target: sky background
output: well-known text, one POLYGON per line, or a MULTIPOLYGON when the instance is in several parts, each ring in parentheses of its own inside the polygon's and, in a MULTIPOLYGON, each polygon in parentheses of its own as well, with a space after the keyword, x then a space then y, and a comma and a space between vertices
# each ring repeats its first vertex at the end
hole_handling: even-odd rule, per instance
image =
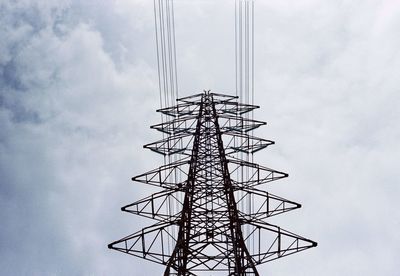
MULTIPOLYGON (((157 167, 162 161, 160 157, 143 149, 142 145, 162 137, 148 127, 160 120, 155 110, 159 107, 155 41, 152 0, 101 1, 0 0, 0 266, 2 275, 161 275, 163 267, 107 249, 107 243, 138 230, 152 221, 120 212, 121 207, 149 194, 154 190, 129 180, 132 176, 157 167)), ((255 132, 257 136, 276 141, 275 145, 254 157, 259 164, 288 172, 290 178, 270 184, 269 191, 303 204, 303 208, 275 218, 271 222, 319 242, 316 248, 260 266, 260 274, 278 276, 399 275, 400 227, 399 197, 400 113, 400 2, 369 0, 335 1, 311 0, 258 0, 255 13, 255 75, 256 103, 261 106, 254 117, 269 124, 255 132)), ((180 97, 206 90, 234 94, 234 0, 175 0, 175 13, 180 97)))

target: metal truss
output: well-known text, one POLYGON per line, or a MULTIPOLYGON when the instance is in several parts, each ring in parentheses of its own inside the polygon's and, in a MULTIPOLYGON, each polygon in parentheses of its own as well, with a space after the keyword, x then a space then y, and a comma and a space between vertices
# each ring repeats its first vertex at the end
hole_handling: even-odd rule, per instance
POLYGON ((179 99, 177 105, 157 110, 172 119, 150 127, 168 135, 165 139, 148 144, 143 147, 175 160, 158 168, 132 178, 135 181, 159 187, 163 190, 123 207, 122 211, 156 220, 158 223, 109 244, 109 248, 167 266, 163 275, 202 275, 207 272, 222 275, 259 275, 256 266, 260 264, 286 256, 317 246, 317 243, 266 222, 269 217, 300 208, 300 204, 272 194, 259 189, 262 185, 289 176, 286 173, 253 163, 243 156, 248 156, 273 144, 275 142, 253 136, 252 131, 266 123, 251 119, 244 115, 259 107, 252 105, 238 103, 238 97, 207 92, 179 99))

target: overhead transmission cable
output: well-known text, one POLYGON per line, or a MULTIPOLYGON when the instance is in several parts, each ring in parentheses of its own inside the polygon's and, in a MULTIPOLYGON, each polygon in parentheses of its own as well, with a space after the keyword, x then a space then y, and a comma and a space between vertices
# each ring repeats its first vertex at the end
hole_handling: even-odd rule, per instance
POLYGON ((154 0, 154 9, 155 29, 156 39, 157 61, 160 97, 160 107, 162 108, 173 105, 178 97, 178 83, 177 72, 176 49, 175 29, 174 8, 173 0, 154 0))
MULTIPOLYGON (((236 81, 235 85, 236 89, 236 95, 242 103, 254 105, 254 0, 235 0, 235 71, 236 81)), ((254 210, 254 198, 253 194, 246 195, 245 192, 241 192, 238 196, 247 198, 247 200, 242 200, 240 208, 248 213, 254 210)), ((238 158, 253 162, 253 153, 238 153, 238 158)), ((253 173, 250 168, 247 167, 246 171, 241 171, 238 176, 242 179, 250 177, 253 173)), ((247 139, 240 137, 238 143, 240 144, 247 143, 251 152, 251 139, 247 138, 247 139)), ((254 112, 252 111, 243 115, 245 119, 254 119, 254 112)), ((254 245, 254 240, 248 240, 248 246, 254 245)), ((248 233, 251 229, 245 229, 248 233)), ((251 132, 251 136, 253 136, 253 129, 251 132)))
MULTIPOLYGON (((174 9, 174 5, 173 0, 154 0, 154 9, 155 31, 157 55, 157 66, 159 90, 160 109, 175 105, 175 101, 178 97, 178 82, 177 73, 176 50, 175 28, 174 9)), ((175 214, 175 207, 171 202, 171 198, 168 198, 167 211, 169 215, 175 214)), ((172 158, 175 162, 178 157, 169 155, 164 157, 164 165, 171 162, 172 158)), ((173 238, 168 235, 167 240, 168 247, 173 248, 174 244, 173 238)), ((167 176, 170 178, 181 178, 180 172, 175 171, 175 175, 167 176)), ((166 115, 161 113, 161 120, 163 124, 167 120, 166 115)), ((163 139, 166 139, 164 132, 163 134, 163 139)), ((174 236, 177 233, 170 233, 174 236)))
POLYGON ((240 98, 243 103, 250 104, 253 102, 254 92, 254 0, 235 0, 235 54, 236 88, 236 95, 240 98))

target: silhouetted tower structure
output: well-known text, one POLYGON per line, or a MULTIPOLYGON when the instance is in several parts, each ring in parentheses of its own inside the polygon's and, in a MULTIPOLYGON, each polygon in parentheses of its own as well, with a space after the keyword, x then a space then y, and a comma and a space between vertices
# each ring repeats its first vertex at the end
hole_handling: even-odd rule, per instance
POLYGON ((282 229, 265 221, 269 217, 299 208, 300 204, 271 194, 259 189, 261 185, 289 176, 285 173, 250 162, 245 157, 270 145, 274 142, 252 136, 250 132, 266 123, 251 119, 246 115, 259 106, 238 103, 238 97, 207 92, 179 99, 177 105, 157 110, 173 119, 151 127, 164 133, 165 139, 143 146, 167 157, 175 156, 171 162, 153 170, 132 178, 136 181, 161 187, 162 191, 124 207, 123 211, 154 219, 157 223, 140 231, 109 244, 109 248, 165 265, 164 275, 202 275, 206 272, 221 275, 259 275, 255 266, 260 264, 316 246, 317 243, 282 229))

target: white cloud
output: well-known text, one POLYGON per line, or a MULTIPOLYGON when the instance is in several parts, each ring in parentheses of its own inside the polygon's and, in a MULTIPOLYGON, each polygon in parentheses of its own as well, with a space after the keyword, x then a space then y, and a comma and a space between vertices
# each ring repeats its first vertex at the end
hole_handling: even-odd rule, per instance
MULTIPOLYGON (((140 147, 158 138, 147 126, 157 122, 158 97, 152 7, 152 1, 54 2, 41 1, 5 2, 1 4, 0 35, 0 126, 0 170, 2 179, 0 187, 0 215, 4 226, 0 232, 1 266, 8 275, 45 274, 155 275, 163 270, 159 267, 106 249, 107 242, 152 223, 120 213, 119 207, 149 193, 147 188, 129 181, 131 176, 157 166, 160 160, 140 147)), ((314 1, 256 1, 256 100, 262 106, 256 117, 269 122, 257 135, 276 141, 276 145, 257 157, 257 162, 290 172, 290 179, 270 186, 272 192, 303 203, 303 209, 274 220, 283 227, 319 241, 318 248, 260 267, 261 273, 279 275, 397 275, 397 263, 399 215, 395 212, 399 193, 397 162, 400 132, 397 121, 399 117, 398 74, 400 63, 399 41, 397 37, 399 5, 394 1, 357 1, 349 3, 314 1)), ((234 91, 233 3, 204 1, 188 2, 176 1, 177 45, 181 96, 209 88, 224 92, 234 91)))

